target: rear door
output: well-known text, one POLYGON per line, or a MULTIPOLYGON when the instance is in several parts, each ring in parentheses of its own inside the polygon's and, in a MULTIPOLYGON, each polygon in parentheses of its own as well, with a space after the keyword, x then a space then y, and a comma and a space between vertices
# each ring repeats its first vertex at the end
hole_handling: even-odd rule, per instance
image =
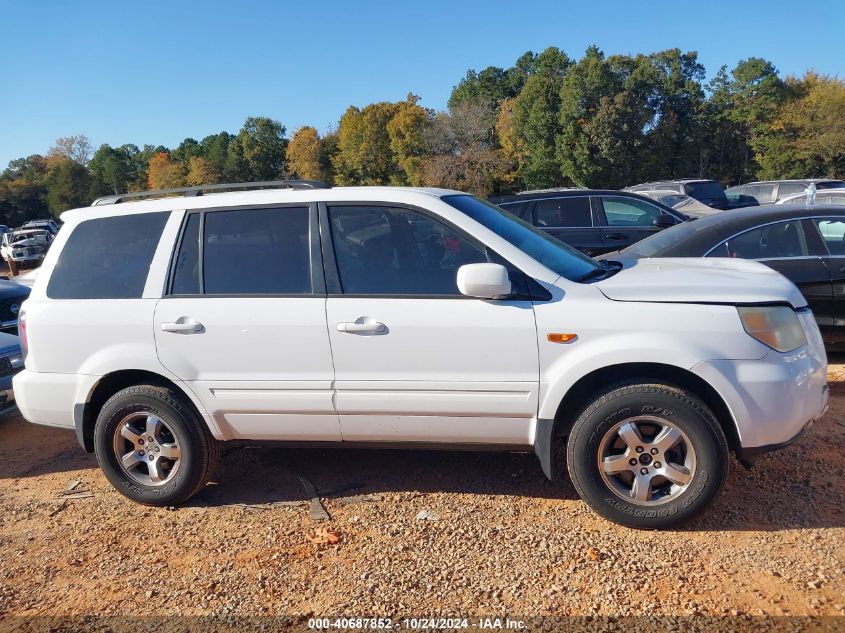
POLYGON ((600 254, 609 250, 603 241, 601 229, 598 224, 595 211, 589 194, 563 197, 537 199, 532 210, 533 224, 551 235, 591 256, 600 254))
POLYGON ((194 390, 223 431, 233 438, 281 440, 341 440, 339 424, 332 400, 333 367, 326 326, 325 305, 326 301, 319 244, 316 205, 281 206, 190 211, 184 222, 167 294, 157 305, 154 322, 156 343, 161 362, 194 390))
POLYGON ((654 224, 660 216, 667 212, 662 208, 647 201, 619 196, 599 196, 595 198, 599 202, 603 241, 612 250, 622 249, 657 232, 662 229, 654 224))

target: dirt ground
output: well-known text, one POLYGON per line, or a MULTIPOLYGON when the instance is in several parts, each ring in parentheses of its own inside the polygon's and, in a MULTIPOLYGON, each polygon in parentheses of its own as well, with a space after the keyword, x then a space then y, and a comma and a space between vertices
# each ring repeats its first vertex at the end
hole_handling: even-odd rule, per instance
POLYGON ((705 515, 682 530, 663 533, 636 531, 616 526, 591 513, 568 486, 546 482, 534 455, 518 454, 252 449, 232 450, 224 459, 217 481, 184 508, 148 508, 129 502, 112 489, 97 468, 95 458, 79 449, 73 433, 30 425, 14 414, 0 422, 0 625, 26 620, 15 616, 199 615, 230 616, 284 615, 302 623, 310 616, 444 616, 477 615, 561 616, 692 615, 845 616, 845 363, 845 358, 833 358, 831 410, 800 443, 763 458, 753 471, 734 463, 725 492, 705 515), (313 521, 308 506, 289 503, 306 498, 296 473, 304 476, 323 492, 330 521, 313 521), (336 544, 317 544, 308 539, 325 527, 336 544), (62 500, 57 496, 76 480, 75 496, 62 500))

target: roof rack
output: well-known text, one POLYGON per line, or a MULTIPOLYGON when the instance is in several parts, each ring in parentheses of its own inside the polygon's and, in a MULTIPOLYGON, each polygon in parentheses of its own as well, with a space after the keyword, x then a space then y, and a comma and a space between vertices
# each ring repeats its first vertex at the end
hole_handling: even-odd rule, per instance
POLYGON ((91 206, 97 206, 120 203, 130 199, 153 198, 180 194, 185 197, 201 196, 206 192, 221 192, 235 190, 282 188, 299 190, 304 189, 324 189, 331 188, 330 184, 315 180, 280 180, 278 181, 271 181, 228 183, 206 185, 135 192, 129 192, 121 194, 100 197, 93 201, 91 206))

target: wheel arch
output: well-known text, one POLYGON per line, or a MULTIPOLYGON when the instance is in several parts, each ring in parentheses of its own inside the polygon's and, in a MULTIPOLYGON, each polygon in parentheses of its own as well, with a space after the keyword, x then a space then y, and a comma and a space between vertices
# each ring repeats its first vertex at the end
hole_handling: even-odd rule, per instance
MULTIPOLYGON (((93 434, 97 417, 103 405, 116 393, 128 387, 143 384, 148 384, 165 387, 183 395, 201 418, 207 422, 208 417, 203 414, 201 405, 193 394, 182 385, 160 374, 148 370, 134 369, 122 369, 103 375, 89 390, 84 402, 76 405, 74 413, 74 422, 78 441, 87 452, 91 453, 94 449, 93 434)), ((215 429, 209 429, 214 436, 215 429)))
POLYGON ((549 479, 555 480, 562 477, 565 469, 565 450, 563 443, 581 412, 598 392, 610 385, 627 380, 636 380, 660 382, 686 389, 703 401, 714 414, 726 437, 730 450, 735 452, 741 447, 736 422, 726 402, 714 387, 702 378, 688 370, 672 365, 657 363, 624 363, 596 369, 577 380, 567 391, 557 407, 554 420, 539 419, 536 427, 534 447, 544 472, 549 479))

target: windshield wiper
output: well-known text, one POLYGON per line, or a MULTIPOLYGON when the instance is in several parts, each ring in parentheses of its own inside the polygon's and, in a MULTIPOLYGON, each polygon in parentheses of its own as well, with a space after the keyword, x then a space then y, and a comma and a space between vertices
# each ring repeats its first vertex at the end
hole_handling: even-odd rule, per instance
POLYGON ((622 269, 623 265, 621 262, 610 260, 601 260, 597 262, 600 266, 578 279, 579 283, 607 278, 615 274, 622 269))

